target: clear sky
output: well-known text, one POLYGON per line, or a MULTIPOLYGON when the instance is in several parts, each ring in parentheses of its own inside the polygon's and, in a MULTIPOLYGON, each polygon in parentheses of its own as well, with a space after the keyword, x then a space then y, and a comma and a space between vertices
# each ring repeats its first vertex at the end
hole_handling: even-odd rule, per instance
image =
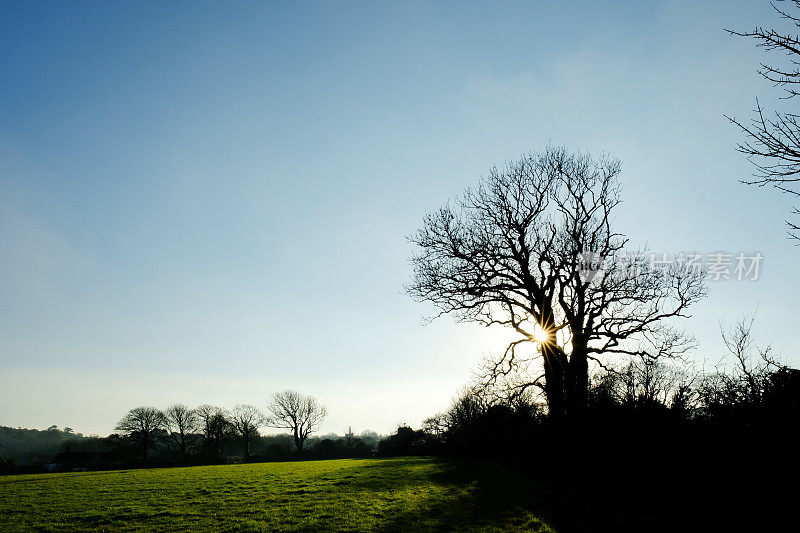
POLYGON ((399 421, 414 425, 446 406, 484 353, 496 348, 503 334, 445 319, 423 327, 419 318, 431 310, 403 295, 412 250, 405 237, 419 227, 423 214, 477 181, 490 167, 550 143, 618 156, 623 162, 623 200, 616 227, 656 251, 760 251, 765 257, 759 281, 715 283, 687 326, 701 342, 694 358, 716 364, 724 354, 717 326, 759 308, 755 336, 796 364, 797 247, 785 238, 784 220, 791 203, 772 191, 740 185, 750 166, 733 148, 740 136, 722 114, 748 118, 758 95, 770 106, 777 93, 754 74, 761 54, 750 42, 728 36, 723 27, 746 29, 775 20, 766 1, 733 2, 330 2, 326 3, 4 2, 0 10, 0 424, 32 427, 69 426, 86 433, 107 434, 127 409, 140 405, 265 403, 270 393, 290 387, 313 394, 330 409, 323 431, 391 431, 399 421))

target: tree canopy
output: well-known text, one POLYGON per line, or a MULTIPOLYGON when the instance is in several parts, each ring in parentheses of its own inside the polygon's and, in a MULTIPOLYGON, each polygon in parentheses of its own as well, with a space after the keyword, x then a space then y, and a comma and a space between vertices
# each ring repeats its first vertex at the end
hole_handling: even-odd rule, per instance
POLYGON ((520 335, 498 356, 489 360, 484 377, 488 384, 503 381, 509 394, 520 394, 533 385, 545 392, 550 412, 555 416, 585 407, 588 384, 588 361, 614 354, 661 356, 679 354, 692 344, 673 324, 671 319, 687 316, 687 309, 706 294, 702 270, 681 260, 668 263, 647 260, 644 250, 629 248, 627 238, 614 227, 613 210, 621 203, 619 179, 620 161, 610 157, 568 152, 565 148, 548 147, 544 152, 528 154, 500 169, 494 167, 484 179, 449 203, 426 215, 421 228, 410 239, 417 249, 412 259, 413 277, 406 289, 415 299, 432 303, 440 314, 453 314, 460 320, 510 327, 520 335), (521 370, 530 370, 532 359, 541 359, 541 372, 519 378, 521 370))

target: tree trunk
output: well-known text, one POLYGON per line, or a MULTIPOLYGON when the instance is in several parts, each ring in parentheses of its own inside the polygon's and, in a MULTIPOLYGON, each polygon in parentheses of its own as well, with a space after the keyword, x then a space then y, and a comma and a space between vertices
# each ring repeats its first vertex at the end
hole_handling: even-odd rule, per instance
POLYGON ((588 401, 588 352, 586 340, 577 335, 572 339, 572 352, 570 356, 568 377, 567 384, 567 412, 571 418, 580 418, 585 412, 588 401))
POLYGON ((294 440, 297 451, 298 454, 302 453, 303 443, 303 441, 300 436, 296 427, 293 431, 294 440))
MULTIPOLYGON (((545 382, 545 392, 550 417, 554 420, 561 420, 565 413, 565 375, 567 368, 567 358, 562 348, 556 344, 555 334, 551 334, 540 346, 543 359, 545 382)), ((541 314, 541 326, 544 331, 550 332, 555 330, 554 314, 549 306, 545 305, 541 314)))
POLYGON ((547 343, 542 343, 542 353, 544 361, 545 385, 545 390, 549 413, 551 418, 556 420, 562 419, 565 413, 564 380, 566 356, 560 348, 554 345, 547 343))
POLYGON ((181 431, 180 438, 180 450, 181 460, 183 465, 186 465, 186 454, 185 435, 181 431))

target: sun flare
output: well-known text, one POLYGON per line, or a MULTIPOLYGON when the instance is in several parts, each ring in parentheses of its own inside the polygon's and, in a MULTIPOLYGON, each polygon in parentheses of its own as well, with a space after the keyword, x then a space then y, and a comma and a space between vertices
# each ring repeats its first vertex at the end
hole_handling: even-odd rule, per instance
POLYGON ((540 344, 548 340, 549 336, 549 332, 544 329, 540 324, 536 323, 535 324, 531 333, 531 338, 535 343, 540 344))

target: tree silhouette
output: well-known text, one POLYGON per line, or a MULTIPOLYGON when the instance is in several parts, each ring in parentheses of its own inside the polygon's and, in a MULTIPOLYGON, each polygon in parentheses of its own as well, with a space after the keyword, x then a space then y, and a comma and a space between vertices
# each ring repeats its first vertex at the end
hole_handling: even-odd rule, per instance
MULTIPOLYGON (((737 146, 738 151, 745 154, 756 169, 753 179, 744 181, 748 184, 762 186, 768 185, 792 196, 800 196, 800 115, 792 112, 785 113, 776 111, 771 119, 756 98, 755 117, 747 124, 729 116, 725 117, 743 131, 748 138, 737 146)), ((800 95, 800 35, 790 33, 789 29, 782 31, 757 27, 751 31, 745 32, 726 30, 732 35, 756 40, 756 46, 771 52, 783 54, 786 60, 784 65, 761 63, 758 73, 774 86, 783 87, 788 100, 800 95)), ((800 26, 800 12, 795 14, 771 4, 779 18, 789 23, 796 32, 800 26)), ((787 221, 790 237, 800 240, 800 225, 787 221)), ((800 11, 800 0, 789 0, 795 9, 800 11)), ((794 206, 792 214, 800 215, 798 208, 794 206)))
POLYGON ((672 318, 685 316, 688 307, 706 294, 702 274, 680 263, 662 264, 644 262, 644 252, 625 248, 629 240, 613 229, 612 211, 620 202, 618 178, 621 164, 613 158, 568 153, 564 148, 548 147, 543 153, 527 155, 499 170, 494 167, 475 189, 468 189, 452 203, 426 215, 421 229, 409 239, 418 249, 412 259, 413 279, 406 289, 415 299, 432 303, 441 314, 451 313, 461 320, 510 327, 520 335, 501 355, 489 360, 483 377, 486 383, 495 383, 530 367, 533 360, 541 358, 542 372, 511 384, 511 394, 521 394, 534 385, 545 393, 550 413, 556 419, 569 412, 581 412, 587 404, 588 362, 604 354, 637 354, 672 355, 686 350, 691 342, 670 324, 672 318), (603 260, 603 272, 587 271, 586 258, 603 260))
POLYGON ((251 443, 254 438, 258 436, 258 428, 264 425, 266 420, 263 414, 255 407, 251 405, 237 405, 232 410, 230 416, 230 421, 233 428, 242 441, 245 461, 249 460, 251 443))
POLYGON ((164 411, 166 426, 174 442, 178 449, 182 463, 186 465, 187 455, 187 444, 192 432, 197 429, 199 418, 196 412, 181 404, 173 404, 164 411))
POLYGON ((153 407, 137 407, 129 411, 116 425, 116 429, 125 433, 135 442, 139 445, 142 451, 143 462, 146 464, 148 460, 148 453, 156 441, 160 433, 164 431, 167 422, 163 412, 153 407))
POLYGON ((230 432, 231 424, 227 412, 223 409, 218 407, 205 404, 196 409, 197 414, 200 419, 205 441, 205 447, 218 459, 223 458, 223 444, 230 432))
POLYGON ((291 430, 295 445, 298 452, 302 452, 304 443, 310 433, 317 431, 321 423, 327 414, 327 409, 311 396, 302 394, 293 390, 287 390, 273 395, 269 404, 269 409, 272 415, 266 424, 272 427, 291 430))

